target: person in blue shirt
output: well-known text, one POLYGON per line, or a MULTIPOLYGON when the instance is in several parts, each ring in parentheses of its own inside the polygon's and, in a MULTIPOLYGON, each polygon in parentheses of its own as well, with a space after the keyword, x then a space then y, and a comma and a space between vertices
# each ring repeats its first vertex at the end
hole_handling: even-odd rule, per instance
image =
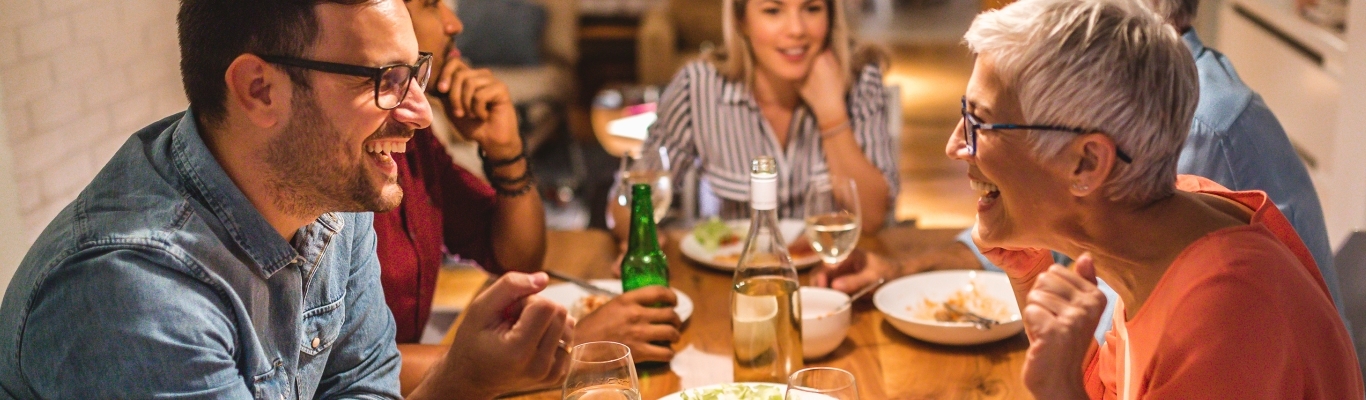
MULTIPOLYGON (((1203 176, 1235 191, 1260 190, 1267 194, 1292 224, 1315 260, 1339 312, 1343 309, 1338 280, 1320 203, 1307 170, 1277 119, 1259 95, 1246 86, 1239 78, 1231 62, 1216 50, 1204 46, 1191 26, 1199 5, 1199 0, 1148 0, 1155 11, 1180 33, 1197 66, 1200 93, 1190 132, 1178 160, 1178 173, 1203 176)), ((970 228, 960 234, 956 243, 921 258, 900 264, 876 257, 866 257, 867 263, 852 263, 816 271, 813 282, 851 293, 881 277, 889 278, 935 269, 998 269, 983 257, 975 245, 970 228)))
MULTIPOLYGON (((46 228, 23 260, 0 304, 0 398, 399 398, 399 354, 394 342, 395 324, 384 302, 371 212, 394 208, 402 198, 391 153, 402 150, 414 131, 430 125, 432 112, 423 93, 430 74, 430 54, 421 54, 403 0, 182 0, 178 18, 182 75, 190 107, 136 132, 91 182, 46 228)), ((559 382, 569 357, 560 346, 573 339, 565 308, 532 295, 546 286, 546 275, 509 273, 472 301, 451 351, 434 366, 410 396, 487 399, 508 391, 559 382)))

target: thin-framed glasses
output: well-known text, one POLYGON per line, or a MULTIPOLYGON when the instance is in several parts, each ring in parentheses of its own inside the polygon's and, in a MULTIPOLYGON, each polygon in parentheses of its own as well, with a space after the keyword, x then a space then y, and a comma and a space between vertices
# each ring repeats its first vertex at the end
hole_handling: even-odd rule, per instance
POLYGON ((271 63, 330 73, 369 78, 374 83, 375 105, 384 110, 392 110, 402 103, 409 91, 409 80, 416 79, 419 91, 424 90, 430 77, 432 53, 421 51, 417 63, 413 65, 399 63, 380 67, 372 67, 304 59, 286 56, 268 55, 259 56, 264 60, 271 63))
MULTIPOLYGON (((1046 125, 991 124, 982 122, 966 110, 966 97, 961 98, 961 111, 965 129, 965 137, 970 154, 974 156, 977 154, 977 135, 979 130, 1041 130, 1070 132, 1078 134, 1083 134, 1095 131, 1081 128, 1046 125)), ((1116 146, 1116 153, 1118 158, 1125 163, 1132 163, 1132 158, 1116 146)))

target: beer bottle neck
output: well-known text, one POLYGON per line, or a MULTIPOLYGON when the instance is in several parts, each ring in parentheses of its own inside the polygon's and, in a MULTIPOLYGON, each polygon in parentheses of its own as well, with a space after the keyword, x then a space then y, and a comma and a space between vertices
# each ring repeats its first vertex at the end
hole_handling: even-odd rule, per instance
POLYGON ((633 184, 632 189, 632 208, 628 241, 628 252, 632 252, 638 249, 646 251, 654 251, 658 249, 658 243, 653 209, 651 187, 647 184, 633 184))

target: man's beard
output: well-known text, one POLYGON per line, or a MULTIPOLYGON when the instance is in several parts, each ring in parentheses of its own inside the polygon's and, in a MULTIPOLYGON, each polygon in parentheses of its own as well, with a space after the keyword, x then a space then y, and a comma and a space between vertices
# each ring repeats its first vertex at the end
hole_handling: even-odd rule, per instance
MULTIPOLYGON (((313 218, 327 212, 382 212, 398 207, 403 192, 397 188, 395 179, 386 177, 382 185, 373 184, 365 167, 370 155, 366 152, 356 159, 353 152, 363 150, 352 149, 346 139, 322 113, 310 90, 298 88, 293 95, 292 107, 295 111, 283 132, 269 143, 263 157, 264 164, 270 167, 270 182, 276 207, 287 215, 313 218), (396 188, 385 194, 384 187, 396 188)), ((389 121, 382 126, 369 138, 398 137, 412 137, 412 130, 403 125, 389 121)))

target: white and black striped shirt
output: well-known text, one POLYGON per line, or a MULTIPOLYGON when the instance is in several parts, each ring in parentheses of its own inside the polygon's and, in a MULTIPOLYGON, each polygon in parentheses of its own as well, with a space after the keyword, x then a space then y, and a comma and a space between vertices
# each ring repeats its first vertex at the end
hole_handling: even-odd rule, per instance
MULTIPOLYGON (((697 167, 700 177, 720 200, 720 217, 726 219, 747 218, 750 212, 749 199, 750 161, 758 155, 771 155, 777 160, 779 172, 778 211, 780 218, 801 218, 806 187, 816 183, 827 183, 829 178, 817 121, 805 105, 799 105, 793 115, 789 130, 787 148, 782 150, 746 84, 724 78, 709 61, 695 61, 685 66, 673 79, 662 95, 658 109, 658 121, 650 127, 644 148, 667 147, 671 165, 672 181, 682 185, 681 175, 688 169, 697 167)), ((894 150, 889 133, 881 69, 871 64, 862 69, 846 100, 855 138, 865 156, 881 171, 889 187, 889 204, 893 204, 900 185, 894 150)))

